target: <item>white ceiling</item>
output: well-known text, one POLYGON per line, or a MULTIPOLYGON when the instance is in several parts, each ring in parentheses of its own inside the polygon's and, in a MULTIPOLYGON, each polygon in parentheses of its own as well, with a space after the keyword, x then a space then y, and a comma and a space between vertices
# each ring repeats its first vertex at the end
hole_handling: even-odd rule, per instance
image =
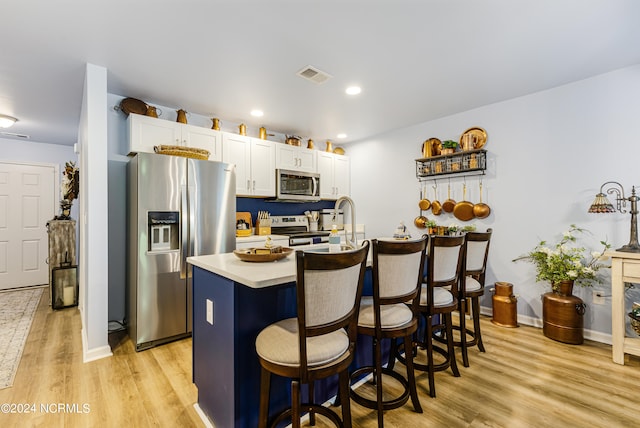
POLYGON ((108 68, 108 92, 138 98, 152 104, 180 107, 192 113, 265 127, 272 132, 295 134, 320 140, 333 139, 340 131, 348 134, 347 142, 571 82, 613 70, 640 63, 640 1, 632 0, 294 0, 57 0, 16 0, 3 4, 0 36, 4 42, 0 52, 0 113, 19 117, 19 122, 7 131, 29 135, 32 141, 69 145, 76 142, 86 62, 108 68), (301 79, 295 72, 310 64, 334 76, 320 86, 301 79), (355 82, 364 89, 359 96, 346 96, 344 89, 355 82), (257 120, 248 114, 252 108, 263 108, 265 115, 257 120))

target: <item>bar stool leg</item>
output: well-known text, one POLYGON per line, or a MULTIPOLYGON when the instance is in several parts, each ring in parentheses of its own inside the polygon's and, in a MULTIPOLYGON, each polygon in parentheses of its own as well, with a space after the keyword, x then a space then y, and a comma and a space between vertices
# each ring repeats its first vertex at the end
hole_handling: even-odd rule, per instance
POLYGON ((472 298, 472 305, 474 330, 474 334, 478 348, 480 352, 485 352, 485 349, 482 340, 480 325, 480 321, 479 314, 480 316, 479 302, 479 298, 472 298))
POLYGON ((259 410, 259 428, 266 428, 268 421, 268 412, 270 389, 270 379, 271 375, 269 371, 261 367, 261 386, 259 410))
MULTIPOLYGON (((409 385, 410 396, 414 407, 414 410, 418 413, 423 413, 419 400, 417 392, 415 374, 414 372, 412 352, 413 344, 411 339, 411 335, 404 338, 404 349, 406 358, 406 362, 407 378, 409 385)), ((394 346, 395 344, 395 338, 394 340, 394 346)))
POLYGON ((464 367, 469 367, 469 362, 467 350, 466 324, 466 300, 464 297, 460 297, 459 310, 460 339, 460 344, 463 362, 464 367))
MULTIPOLYGON (((309 403, 313 404, 315 403, 314 396, 314 392, 315 390, 313 381, 310 381, 308 384, 309 403)), ((311 426, 315 426, 316 421, 315 417, 315 413, 312 408, 309 412, 309 421, 311 426)))
POLYGON ((423 346, 426 347, 428 371, 429 387, 429 393, 430 397, 435 398, 436 396, 435 387, 434 372, 433 349, 432 336, 433 332, 432 323, 432 316, 425 315, 426 324, 425 329, 423 346))
POLYGON ((344 427, 347 428, 351 428, 352 424, 349 393, 350 395, 350 383, 349 374, 347 369, 339 374, 339 397, 344 397, 341 401, 342 418, 344 427))
POLYGON ((301 405, 300 384, 296 379, 291 382, 292 398, 292 424, 293 428, 300 428, 300 423, 301 413, 300 409, 301 405))
POLYGON ((455 354, 455 350, 453 337, 452 318, 451 312, 446 314, 444 314, 445 328, 447 339, 447 345, 449 361, 452 371, 455 377, 460 377, 460 373, 458 369, 455 354))
POLYGON ((383 409, 382 372, 382 359, 381 354, 380 343, 374 336, 373 341, 374 358, 375 370, 374 377, 376 384, 377 415, 378 419, 378 427, 382 428, 384 424, 383 419, 383 409))

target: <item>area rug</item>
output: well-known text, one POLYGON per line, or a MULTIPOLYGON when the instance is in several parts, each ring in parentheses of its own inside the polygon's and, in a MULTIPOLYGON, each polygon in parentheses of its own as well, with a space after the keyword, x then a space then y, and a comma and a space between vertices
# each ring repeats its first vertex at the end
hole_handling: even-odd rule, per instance
POLYGON ((12 386, 13 382, 32 323, 34 315, 42 294, 43 288, 30 289, 14 291, 0 292, 0 389, 12 386))

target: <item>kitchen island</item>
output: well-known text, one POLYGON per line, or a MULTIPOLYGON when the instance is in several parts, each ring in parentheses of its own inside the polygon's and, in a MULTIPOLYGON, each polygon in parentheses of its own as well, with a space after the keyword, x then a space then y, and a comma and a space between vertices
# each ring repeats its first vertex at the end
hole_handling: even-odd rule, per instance
MULTIPOLYGON (((295 253, 279 261, 268 263, 250 263, 241 261, 231 253, 191 257, 187 260, 193 267, 193 380, 198 389, 198 406, 216 427, 255 427, 258 423, 260 366, 255 349, 255 338, 264 327, 279 320, 296 316, 296 268, 295 253)), ((290 380, 273 375, 271 384, 270 411, 272 415, 290 406, 290 380)), ((337 378, 316 383, 316 400, 321 402, 335 395, 337 388, 337 378)), ((357 347, 365 351, 358 353, 353 364, 359 366, 371 361, 371 342, 361 337, 357 347)), ((365 291, 370 290, 371 274, 369 268, 365 280, 365 291)))

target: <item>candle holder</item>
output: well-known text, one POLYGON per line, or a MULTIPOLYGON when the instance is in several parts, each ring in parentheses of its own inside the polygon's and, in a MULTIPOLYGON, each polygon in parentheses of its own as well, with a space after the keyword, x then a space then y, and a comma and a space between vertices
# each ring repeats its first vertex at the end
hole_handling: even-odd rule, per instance
POLYGON ((614 181, 608 181, 601 185, 599 193, 596 196, 588 211, 590 213, 613 213, 617 211, 621 213, 626 213, 626 202, 630 202, 631 223, 630 228, 630 239, 629 243, 615 250, 625 252, 640 253, 640 245, 638 241, 637 224, 637 217, 638 211, 637 206, 638 198, 636 195, 635 186, 632 185, 631 196, 627 197, 625 195, 623 186, 619 183, 614 181), (614 207, 605 194, 604 191, 605 186, 609 186, 605 192, 610 195, 615 195, 616 199, 616 206, 614 207))
POLYGON ((61 266, 52 269, 52 291, 51 295, 52 301, 52 309, 60 309, 79 305, 78 304, 78 293, 79 289, 77 273, 77 265, 72 266, 70 261, 67 260, 67 256, 65 254, 65 261, 61 262, 61 266))

